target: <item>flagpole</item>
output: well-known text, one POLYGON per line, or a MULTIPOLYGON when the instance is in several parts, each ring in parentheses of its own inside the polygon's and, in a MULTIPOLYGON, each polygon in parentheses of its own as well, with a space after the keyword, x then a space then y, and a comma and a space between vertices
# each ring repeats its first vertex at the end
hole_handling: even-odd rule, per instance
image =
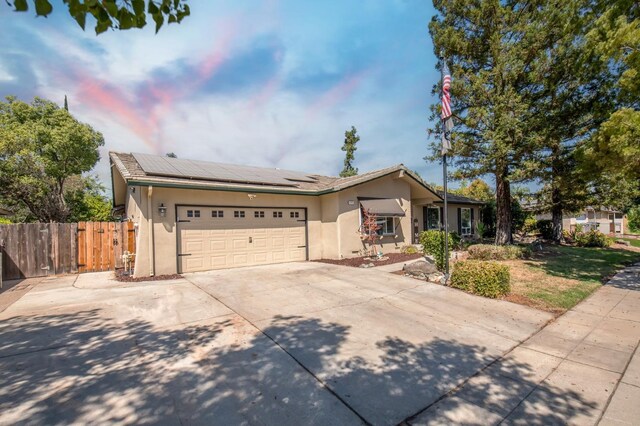
MULTIPOLYGON (((443 179, 444 201, 444 214, 443 222, 445 241, 445 284, 449 277, 449 253, 448 230, 448 196, 447 173, 447 150, 445 150, 445 144, 447 128, 446 118, 442 117, 442 136, 443 148, 442 152, 443 156, 443 179)), ((444 69, 446 65, 444 56, 442 56, 441 79, 443 83, 443 89, 441 93, 441 98, 444 98, 444 69)))
MULTIPOLYGON (((448 233, 448 200, 447 191, 448 193, 447 184, 447 155, 446 152, 443 156, 443 178, 444 200, 444 216, 443 221, 445 240, 445 280, 447 280, 449 276, 449 256, 448 233)), ((444 121, 443 124, 444 127, 444 121)))

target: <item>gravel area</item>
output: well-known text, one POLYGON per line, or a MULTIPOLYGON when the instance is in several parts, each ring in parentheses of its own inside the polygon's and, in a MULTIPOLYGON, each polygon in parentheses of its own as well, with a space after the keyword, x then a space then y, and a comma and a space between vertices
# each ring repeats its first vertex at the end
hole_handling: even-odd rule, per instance
POLYGON ((165 275, 158 275, 151 277, 152 276, 134 278, 133 276, 126 275, 123 270, 118 270, 115 274, 115 279, 120 282, 136 282, 153 281, 172 280, 179 279, 183 278, 182 275, 177 274, 165 275))

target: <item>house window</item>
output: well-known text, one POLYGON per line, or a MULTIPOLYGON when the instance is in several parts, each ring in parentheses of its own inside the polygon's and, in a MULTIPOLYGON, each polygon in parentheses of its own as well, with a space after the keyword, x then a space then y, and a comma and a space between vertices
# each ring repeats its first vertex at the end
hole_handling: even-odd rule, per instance
POLYGON ((583 214, 576 215, 576 220, 581 221, 585 221, 587 218, 586 214, 583 213, 583 214))
POLYGON ((187 210, 187 217, 192 218, 193 216, 193 210, 187 210))
MULTIPOLYGON (((390 216, 380 216, 376 218, 376 223, 379 228, 375 231, 379 235, 395 235, 395 226, 394 217, 390 216)), ((365 219, 363 216, 361 210, 361 216, 362 232, 368 235, 368 231, 369 230, 365 229, 364 223, 365 219)))
POLYGON ((290 212, 290 217, 293 218, 299 218, 299 212, 290 212))
POLYGON ((224 216, 224 212, 219 210, 213 210, 211 213, 211 217, 214 218, 223 218, 224 216))
POLYGON ((196 217, 194 218, 199 218, 200 216, 200 210, 187 210, 187 217, 191 218, 196 217))
POLYGON ((395 233, 394 221, 394 217, 378 217, 376 221, 377 225, 381 227, 376 231, 380 235, 394 235, 395 233))
POLYGON ((245 211, 234 211, 234 218, 244 218, 245 216, 245 211))
POLYGON ((273 213, 273 217, 276 218, 282 218, 283 216, 282 212, 280 211, 274 211, 273 213))
POLYGON ((437 207, 431 208, 427 208, 427 221, 426 219, 427 226, 427 230, 436 230, 440 228, 440 208, 437 207))
POLYGON ((254 213, 254 217, 257 218, 264 218, 265 216, 265 212, 263 211, 255 211, 254 213))
POLYGON ((471 210, 470 208, 461 208, 461 234, 464 235, 471 235, 472 231, 471 210))

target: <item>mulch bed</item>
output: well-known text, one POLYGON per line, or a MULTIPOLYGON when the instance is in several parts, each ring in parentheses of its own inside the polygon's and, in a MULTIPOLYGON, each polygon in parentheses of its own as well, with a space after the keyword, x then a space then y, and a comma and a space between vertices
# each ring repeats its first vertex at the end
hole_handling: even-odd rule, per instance
POLYGON ((139 277, 135 278, 132 276, 125 274, 123 270, 117 270, 115 274, 115 279, 120 282, 134 282, 155 281, 172 280, 184 278, 180 274, 161 275, 156 275, 152 277, 151 276, 143 277, 139 277))
POLYGON ((365 260, 365 257, 358 257, 338 260, 330 259, 324 259, 316 260, 316 262, 355 267, 360 267, 360 265, 367 263, 372 263, 376 266, 380 266, 418 259, 423 257, 423 255, 419 253, 414 254, 394 253, 383 254, 388 259, 377 261, 365 260))

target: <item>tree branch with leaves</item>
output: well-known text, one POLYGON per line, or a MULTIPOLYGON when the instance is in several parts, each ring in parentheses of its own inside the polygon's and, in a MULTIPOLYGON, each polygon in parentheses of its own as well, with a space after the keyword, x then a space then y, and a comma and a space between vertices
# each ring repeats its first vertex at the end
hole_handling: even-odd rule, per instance
MULTIPOLYGON (((165 22, 172 23, 179 23, 186 17, 190 15, 190 9, 185 0, 61 0, 67 7, 69 13, 82 29, 85 30, 87 17, 95 18, 95 34, 101 34, 109 29, 120 30, 125 30, 133 28, 144 28, 147 24, 147 18, 150 17, 155 23, 155 31, 158 32, 165 22)), ((53 11, 53 6, 50 0, 4 0, 18 12, 24 12, 34 9, 36 16, 49 16, 53 11)))

